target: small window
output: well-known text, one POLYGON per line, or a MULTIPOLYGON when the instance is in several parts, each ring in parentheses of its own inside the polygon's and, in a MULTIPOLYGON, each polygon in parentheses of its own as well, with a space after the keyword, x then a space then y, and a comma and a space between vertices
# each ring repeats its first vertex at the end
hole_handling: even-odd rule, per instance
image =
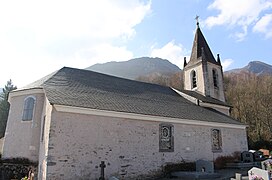
POLYGON ((197 87, 197 81, 196 76, 196 72, 193 70, 191 73, 191 79, 192 85, 192 89, 197 87))
POLYGON ((213 78, 213 83, 215 88, 218 88, 218 74, 216 70, 214 69, 212 70, 213 78))
POLYGON ((173 130, 173 125, 169 124, 160 124, 159 135, 160 135, 159 139, 160 137, 159 146, 159 151, 162 152, 174 152, 174 139, 173 132, 174 128, 173 130))
POLYGON ((22 120, 27 121, 28 121, 32 120, 33 116, 34 107, 35 103, 35 98, 33 97, 27 97, 24 102, 24 104, 23 115, 22 120))
POLYGON ((221 131, 218 129, 212 129, 212 135, 211 133, 212 143, 212 151, 215 152, 221 152, 222 150, 222 142, 221 131))

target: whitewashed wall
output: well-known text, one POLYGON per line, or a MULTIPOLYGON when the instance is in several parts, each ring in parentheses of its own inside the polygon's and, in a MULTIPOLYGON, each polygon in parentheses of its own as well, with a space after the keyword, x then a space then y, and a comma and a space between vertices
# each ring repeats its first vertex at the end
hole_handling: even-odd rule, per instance
POLYGON ((204 74, 207 72, 204 72, 202 64, 199 62, 198 64, 194 65, 194 66, 184 70, 184 89, 187 90, 192 90, 191 74, 192 70, 195 70, 196 73, 197 87, 193 89, 193 90, 198 92, 205 96, 208 95, 212 97, 220 100, 224 102, 225 102, 225 99, 223 87, 223 78, 222 74, 221 69, 219 66, 209 62, 207 62, 207 69, 208 73, 206 82, 205 83, 204 74), (215 69, 216 69, 218 74, 218 88, 214 88, 213 79, 213 75, 212 70, 215 69))
POLYGON ((192 70, 193 70, 197 73, 196 74, 197 87, 193 89, 203 95, 205 95, 205 88, 204 84, 205 84, 203 75, 203 71, 202 64, 199 62, 198 64, 191 68, 191 67, 187 69, 184 70, 184 89, 187 90, 192 90, 192 86, 191 75, 192 70))
MULTIPOLYGON (((11 104, 7 124, 5 135, 3 151, 3 158, 24 157, 34 161, 38 161, 39 153, 40 136, 41 116, 43 110, 44 98, 44 93, 34 93, 30 90, 28 91, 24 91, 24 94, 17 96, 15 92, 13 96, 11 93, 10 104, 11 104), (36 99, 34 111, 33 120, 31 121, 22 121, 22 118, 25 98, 32 95, 36 99)), ((21 93, 17 92, 19 94, 21 93)))
POLYGON ((206 84, 206 88, 210 89, 210 96, 220 100, 224 102, 225 102, 224 89, 223 84, 224 80, 223 79, 223 75, 220 67, 212 63, 208 62, 207 61, 208 67, 208 72, 209 84, 206 84), (214 68, 217 72, 218 76, 217 82, 218 84, 218 88, 214 88, 213 77, 212 69, 213 70, 214 68))

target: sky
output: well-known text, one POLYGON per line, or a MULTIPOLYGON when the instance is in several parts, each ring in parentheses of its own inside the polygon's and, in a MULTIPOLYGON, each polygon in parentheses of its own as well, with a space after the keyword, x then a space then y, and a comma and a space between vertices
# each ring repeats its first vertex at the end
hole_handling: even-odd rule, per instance
POLYGON ((200 27, 215 57, 219 54, 225 71, 231 69, 244 67, 251 61, 261 61, 272 65, 272 0, 128 0, 101 0, 97 1, 87 0, 49 0, 45 1, 29 0, 18 0, 8 1, 0 0, 0 87, 4 86, 9 79, 18 87, 22 87, 39 79, 63 67, 85 68, 97 63, 103 63, 113 61, 124 61, 134 58, 146 56, 151 57, 159 57, 168 60, 183 69, 183 58, 190 56, 196 25, 195 16, 199 16, 200 27))

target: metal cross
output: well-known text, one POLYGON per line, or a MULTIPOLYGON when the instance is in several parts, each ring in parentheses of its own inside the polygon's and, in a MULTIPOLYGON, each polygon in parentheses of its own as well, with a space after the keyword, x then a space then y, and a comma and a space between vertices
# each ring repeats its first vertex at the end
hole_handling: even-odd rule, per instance
POLYGON ((200 16, 196 15, 195 20, 197 21, 197 25, 199 25, 199 17, 200 16))
POLYGON ((199 16, 197 14, 195 18, 198 23, 199 21, 198 22, 199 16))

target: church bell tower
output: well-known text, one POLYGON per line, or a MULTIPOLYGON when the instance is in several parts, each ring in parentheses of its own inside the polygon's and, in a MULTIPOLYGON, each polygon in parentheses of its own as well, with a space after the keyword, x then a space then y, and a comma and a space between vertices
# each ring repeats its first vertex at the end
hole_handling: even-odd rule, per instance
POLYGON ((209 97, 225 102, 224 90, 223 83, 223 72, 219 54, 217 54, 217 59, 216 61, 201 31, 199 26, 198 17, 197 18, 197 26, 194 39, 193 45, 189 62, 187 63, 186 59, 184 59, 184 90, 194 91, 204 96, 209 97))

